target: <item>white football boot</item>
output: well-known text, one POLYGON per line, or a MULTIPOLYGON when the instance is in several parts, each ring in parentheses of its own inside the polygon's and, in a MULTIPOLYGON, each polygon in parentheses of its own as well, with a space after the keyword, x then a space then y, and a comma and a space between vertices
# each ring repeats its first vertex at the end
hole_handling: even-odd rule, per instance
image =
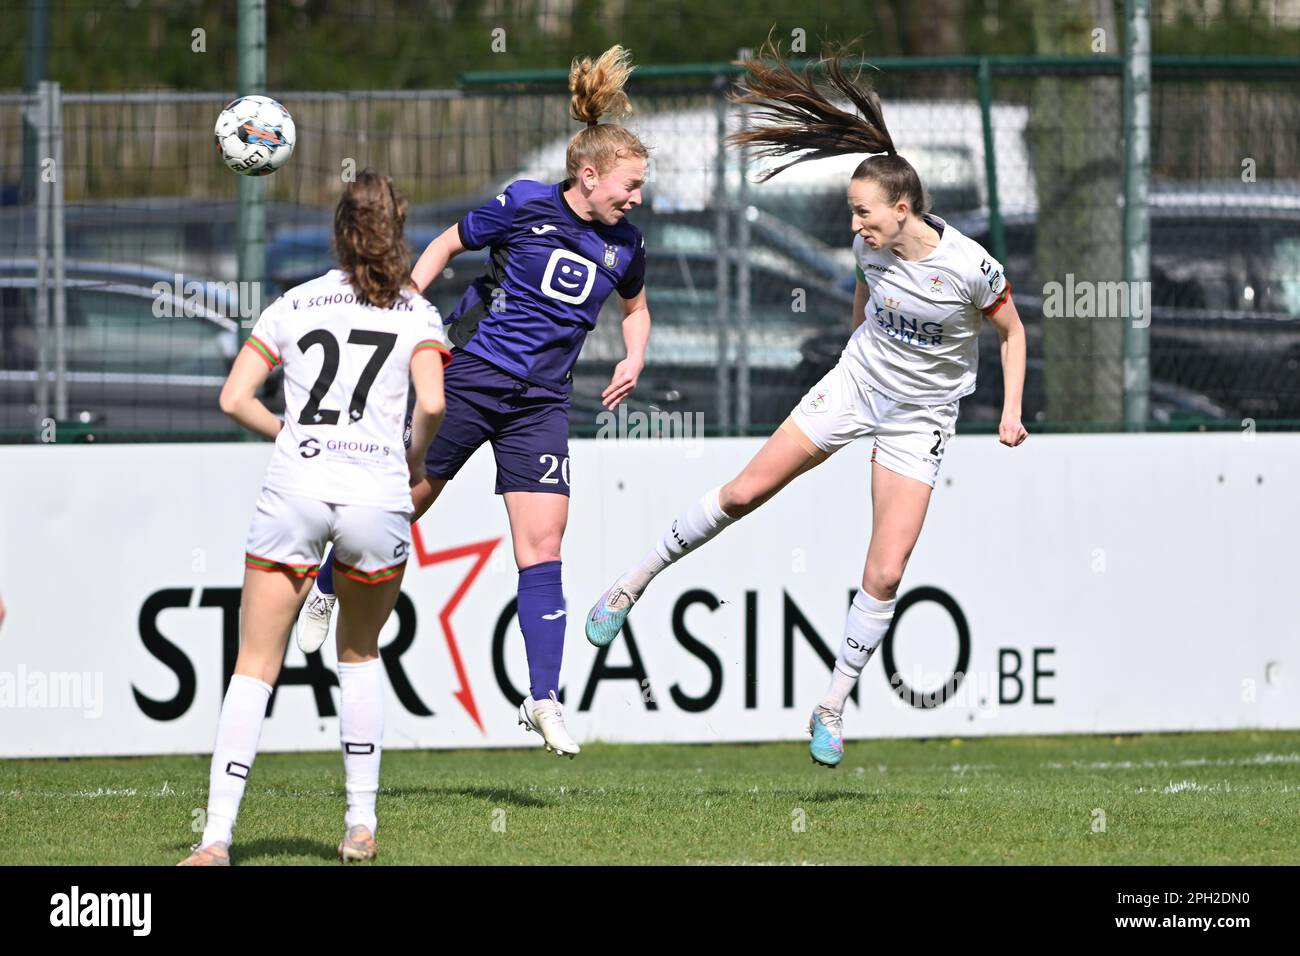
POLYGON ((311 592, 297 621, 296 632, 296 641, 299 648, 305 653, 309 654, 318 651, 328 637, 330 621, 337 599, 336 595, 322 593, 313 585, 311 592))
POLYGON ((519 708, 519 724, 530 730, 535 731, 543 737, 546 750, 560 756, 567 756, 571 759, 580 753, 580 748, 567 731, 564 720, 562 707, 553 690, 548 699, 537 701, 530 697, 526 698, 519 708))

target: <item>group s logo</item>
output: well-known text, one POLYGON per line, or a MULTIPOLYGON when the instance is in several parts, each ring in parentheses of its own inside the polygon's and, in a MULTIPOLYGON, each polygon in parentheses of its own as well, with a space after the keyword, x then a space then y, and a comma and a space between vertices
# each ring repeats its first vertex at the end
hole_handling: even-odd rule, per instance
POLYGON ((302 458, 309 459, 316 457, 322 452, 318 441, 316 438, 309 438, 299 443, 299 452, 302 458))

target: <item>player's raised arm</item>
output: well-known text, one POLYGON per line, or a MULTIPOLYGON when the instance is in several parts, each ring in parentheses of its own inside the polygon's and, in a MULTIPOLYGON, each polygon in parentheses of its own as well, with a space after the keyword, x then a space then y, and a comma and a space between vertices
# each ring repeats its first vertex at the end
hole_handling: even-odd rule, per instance
POLYGON ((422 293, 427 287, 447 266, 450 260, 465 249, 459 233, 459 225, 453 225, 431 241, 421 255, 412 271, 412 281, 418 291, 422 293))

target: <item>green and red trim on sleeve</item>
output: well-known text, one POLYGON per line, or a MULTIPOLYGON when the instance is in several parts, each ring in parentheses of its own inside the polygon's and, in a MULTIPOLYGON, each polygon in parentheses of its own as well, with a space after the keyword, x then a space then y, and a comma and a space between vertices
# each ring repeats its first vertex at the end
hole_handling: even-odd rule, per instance
POLYGON ((267 571, 285 571, 296 577, 307 577, 314 578, 318 575, 319 564, 289 564, 275 561, 246 552, 245 557, 245 566, 252 569, 267 571))
POLYGON ((434 349, 442 354, 443 367, 446 368, 452 360, 452 355, 446 344, 440 341, 431 339, 427 339, 417 343, 412 352, 413 356, 416 352, 426 349, 434 349))
POLYGON ((997 312, 1008 299, 1011 290, 1011 286, 1010 282, 1004 280, 1004 288, 1002 292, 990 306, 980 310, 984 316, 991 316, 997 312))
POLYGON ((282 362, 280 357, 263 341, 256 336, 251 334, 246 341, 245 345, 254 349, 257 354, 267 362, 269 368, 273 369, 282 362))
POLYGON ((336 556, 334 560, 334 567, 336 571, 354 580, 367 584, 375 584, 390 580, 400 574, 405 565, 406 561, 370 572, 364 571, 340 561, 336 556))

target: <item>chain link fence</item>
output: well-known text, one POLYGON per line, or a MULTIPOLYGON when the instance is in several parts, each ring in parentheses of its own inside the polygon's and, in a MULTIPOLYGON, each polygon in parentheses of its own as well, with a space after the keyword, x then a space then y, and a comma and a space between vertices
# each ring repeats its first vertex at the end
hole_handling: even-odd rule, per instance
MULTIPOLYGON (((237 178, 218 161, 210 130, 229 92, 0 96, 0 439, 170 440, 239 437, 216 406, 220 384, 261 302, 331 267, 331 213, 345 176, 368 165, 390 174, 412 200, 407 233, 413 252, 513 179, 560 180, 566 143, 577 127, 567 117, 568 96, 551 75, 465 77, 458 90, 281 93, 299 131, 294 157, 266 183, 266 274, 256 290, 237 283, 237 178)), ((1151 282, 1144 289, 1123 284, 1123 116, 1119 60, 1038 59, 887 61, 873 78, 899 151, 917 166, 937 214, 1002 258, 1029 336, 1024 418, 1031 430, 1123 428, 1121 352, 1125 323, 1149 322, 1151 428, 1296 427, 1300 418, 1300 76, 1295 62, 1156 60, 1152 99, 1151 282)), ((652 150, 645 206, 631 217, 647 236, 647 287, 654 325, 646 369, 630 409, 698 414, 708 434, 766 434, 837 359, 851 324, 854 275, 845 188, 858 158, 803 164, 759 185, 760 164, 721 143, 747 119, 724 98, 735 71, 641 68, 629 91, 637 113, 627 121, 652 150)), ((611 305, 588 341, 575 374, 573 432, 596 430, 600 391, 623 352, 617 305, 611 305)), ((980 389, 962 403, 962 430, 994 429, 1002 407, 998 338, 987 325, 981 341, 980 389)), ((485 259, 466 252, 430 287, 429 296, 447 316, 485 259)))

